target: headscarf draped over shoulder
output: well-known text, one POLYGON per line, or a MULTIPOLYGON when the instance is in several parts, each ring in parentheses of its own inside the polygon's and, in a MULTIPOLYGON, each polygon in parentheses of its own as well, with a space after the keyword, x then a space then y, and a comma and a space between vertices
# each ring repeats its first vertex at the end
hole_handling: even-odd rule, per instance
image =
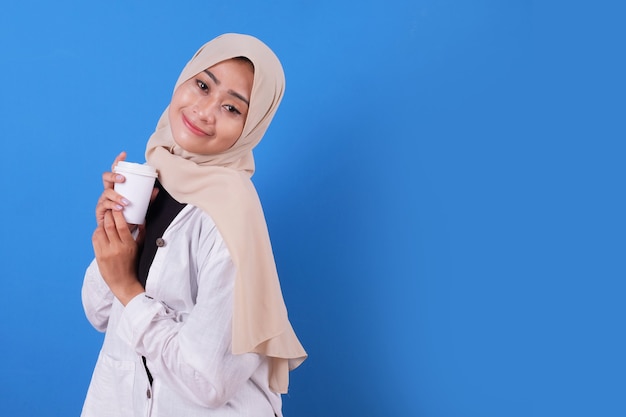
POLYGON ((146 161, 157 169, 160 183, 176 200, 197 206, 208 213, 215 222, 228 247, 236 269, 234 292, 232 348, 234 354, 253 352, 270 357, 270 387, 274 392, 287 393, 289 371, 302 364, 307 355, 295 334, 289 321, 281 290, 265 219, 257 193, 250 179, 254 171, 253 148, 260 142, 276 111, 284 93, 285 81, 282 67, 276 55, 261 41, 249 35, 225 33, 202 46, 184 68, 174 88, 206 69, 222 61, 237 57, 247 57, 254 64, 254 78, 248 113, 242 134, 233 147, 217 155, 200 155, 187 152, 175 143, 169 126, 168 109, 164 111, 146 147, 146 161))

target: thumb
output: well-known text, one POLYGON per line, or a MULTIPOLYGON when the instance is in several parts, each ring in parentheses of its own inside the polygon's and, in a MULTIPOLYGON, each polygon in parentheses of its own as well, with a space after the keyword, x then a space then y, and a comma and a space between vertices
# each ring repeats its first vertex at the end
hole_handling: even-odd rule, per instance
POLYGON ((135 240, 138 245, 138 246, 142 246, 144 242, 145 238, 145 225, 143 224, 137 226, 137 236, 135 240))
POLYGON ((152 191, 151 197, 150 199, 150 203, 151 203, 155 200, 157 195, 159 192, 159 188, 154 187, 152 191))

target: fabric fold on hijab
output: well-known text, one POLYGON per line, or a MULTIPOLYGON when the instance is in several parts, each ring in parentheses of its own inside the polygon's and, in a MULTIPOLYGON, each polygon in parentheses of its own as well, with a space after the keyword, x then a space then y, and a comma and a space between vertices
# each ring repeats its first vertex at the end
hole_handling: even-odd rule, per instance
POLYGON ((274 392, 287 393, 289 372, 300 364, 308 357, 290 324, 282 294, 263 210, 251 178, 255 168, 252 150, 262 139, 282 99, 285 83, 283 69, 277 57, 265 44, 252 36, 240 34, 225 34, 214 39, 201 47, 183 69, 174 88, 206 69, 222 61, 237 57, 247 57, 254 64, 254 78, 248 113, 242 134, 233 147, 217 155, 200 155, 187 152, 174 142, 169 124, 168 109, 164 111, 146 147, 146 161, 157 169, 162 186, 179 202, 195 205, 208 213, 215 222, 227 245, 237 271, 234 289, 233 324, 233 354, 252 352, 270 356, 270 387, 274 392))

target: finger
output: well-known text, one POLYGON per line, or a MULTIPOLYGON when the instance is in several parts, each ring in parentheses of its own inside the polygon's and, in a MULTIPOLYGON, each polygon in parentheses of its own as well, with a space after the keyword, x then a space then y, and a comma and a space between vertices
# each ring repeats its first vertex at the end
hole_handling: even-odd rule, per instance
POLYGON ((152 203, 156 198, 159 192, 159 188, 155 188, 157 187, 153 188, 152 193, 150 199, 150 203, 152 203))
POLYGON ((109 244, 109 240, 108 238, 103 224, 99 224, 94 231, 91 237, 91 241, 96 258, 97 258, 103 254, 109 244))
POLYGON ((102 225, 99 225, 95 230, 92 236, 92 243, 94 250, 98 255, 101 251, 102 246, 108 242, 108 240, 106 234, 102 225))
POLYGON ((113 189, 104 190, 98 200, 97 205, 101 205, 104 204, 108 206, 107 209, 113 209, 114 206, 118 211, 121 210, 131 202, 123 196, 113 189))
POLYGON ((141 224, 143 225, 138 225, 137 232, 137 236, 135 240, 137 244, 137 245, 142 246, 145 239, 145 225, 141 224))
POLYGON ((127 223, 125 218, 122 212, 116 211, 111 211, 112 215, 117 231, 118 235, 123 242, 134 242, 134 240, 127 223))
POLYGON ((105 212, 103 224, 104 231, 108 242, 115 242, 120 240, 118 230, 114 220, 113 213, 118 213, 109 210, 105 212))
POLYGON ((103 184, 105 189, 108 188, 112 188, 116 182, 117 183, 124 182, 125 178, 120 174, 116 174, 114 171, 116 166, 118 162, 126 159, 126 152, 122 151, 115 159, 111 167, 111 172, 105 172, 102 176, 103 184))
POLYGON ((95 210, 96 220, 98 224, 102 223, 104 216, 105 212, 109 210, 114 211, 121 211, 129 204, 128 200, 116 192, 112 189, 108 189, 103 192, 100 197, 97 203, 95 210))
POLYGON ((122 151, 115 159, 112 165, 111 170, 113 171, 119 161, 124 161, 126 158, 126 152, 124 151, 122 151))
POLYGON ((101 175, 103 176, 102 177, 103 185, 105 189, 113 188, 116 183, 122 183, 125 181, 125 177, 121 174, 120 174, 113 172, 106 172, 101 175))
POLYGON ((114 211, 119 211, 124 210, 119 208, 119 206, 110 202, 106 202, 108 203, 103 203, 97 206, 96 209, 95 215, 97 224, 99 225, 103 224, 104 218, 105 220, 105 215, 107 212, 114 211))

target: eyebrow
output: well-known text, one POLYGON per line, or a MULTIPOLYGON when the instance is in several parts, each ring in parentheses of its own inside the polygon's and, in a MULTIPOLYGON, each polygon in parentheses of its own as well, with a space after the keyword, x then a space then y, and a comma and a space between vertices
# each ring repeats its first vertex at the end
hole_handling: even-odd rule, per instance
MULTIPOLYGON (((244 102, 249 106, 250 105, 249 101, 245 97, 233 90, 228 90, 228 93, 244 102)), ((216 85, 220 85, 221 81, 217 79, 214 74, 209 71, 209 70, 205 69, 204 71, 212 80, 216 85)))

